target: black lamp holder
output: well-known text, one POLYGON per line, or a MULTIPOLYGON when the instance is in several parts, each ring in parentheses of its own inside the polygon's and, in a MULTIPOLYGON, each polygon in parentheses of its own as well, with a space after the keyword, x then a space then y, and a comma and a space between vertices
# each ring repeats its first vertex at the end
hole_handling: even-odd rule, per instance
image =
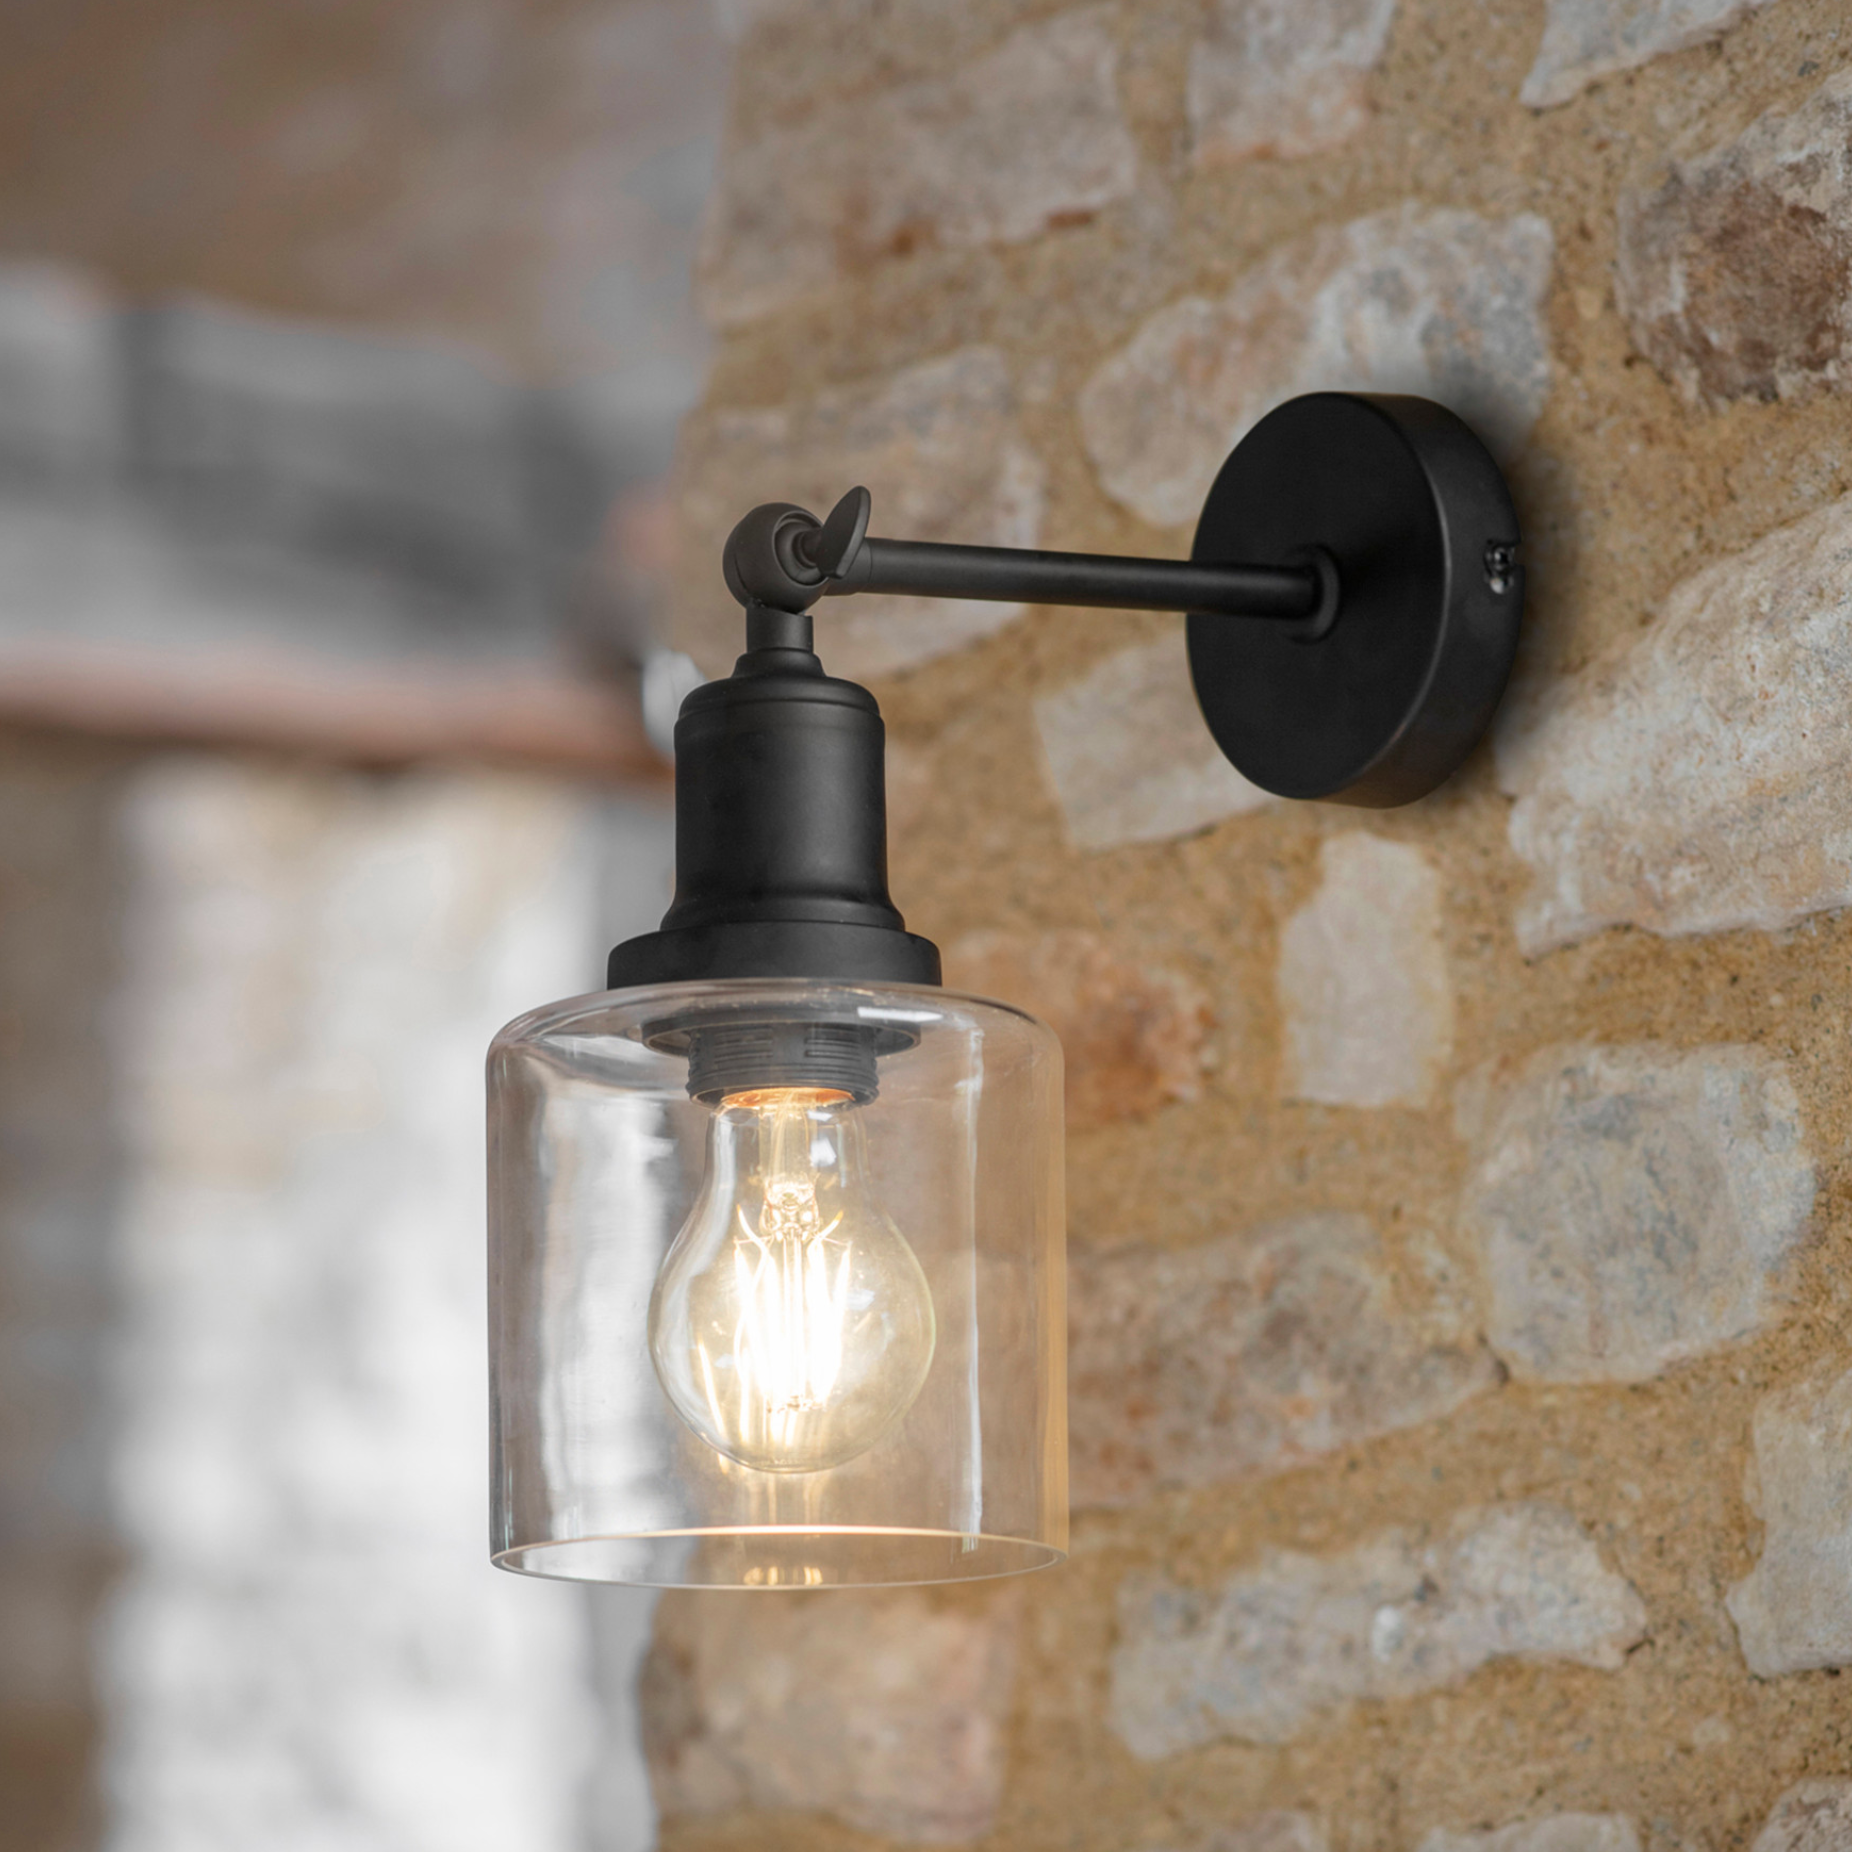
MULTIPOLYGON (((867 690, 826 675, 812 648, 811 605, 856 592, 1185 612, 1191 677, 1206 724, 1226 758, 1252 783, 1279 796, 1385 808, 1426 796, 1456 771, 1491 721, 1513 662, 1523 601, 1517 518, 1501 472, 1470 427, 1443 406, 1415 397, 1321 393, 1289 400, 1257 423, 1227 459, 1208 495, 1188 561, 898 541, 869 536, 869 491, 852 488, 824 520, 788 503, 762 504, 738 522, 724 549, 725 582, 746 610, 747 648, 730 677, 692 692, 676 725, 677 891, 660 930, 616 947, 608 971, 612 988, 713 978, 787 978, 937 984, 938 949, 905 929, 887 893, 883 722, 867 690)), ((713 1017, 683 1011, 649 1039, 690 1055, 690 1092, 714 1100, 753 1084, 819 1084, 871 1098, 882 1037, 800 1009, 748 1024, 721 1005, 713 1017)))

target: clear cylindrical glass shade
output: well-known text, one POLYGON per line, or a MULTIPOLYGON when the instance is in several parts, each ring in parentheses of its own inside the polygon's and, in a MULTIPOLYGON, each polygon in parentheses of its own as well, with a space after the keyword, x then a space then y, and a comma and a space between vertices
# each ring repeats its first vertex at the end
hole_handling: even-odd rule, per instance
POLYGON ((530 1012, 498 1035, 489 1060, 493 1557, 503 1567, 544 1576, 650 1585, 794 1588, 975 1579, 1049 1566, 1067 1550, 1061 1050, 1049 1029, 1018 1011, 931 988, 736 980, 594 994, 530 1012), (795 1068, 765 1069, 792 1023, 818 1025, 795 1068), (688 1022, 706 1035, 691 1099, 688 1022))

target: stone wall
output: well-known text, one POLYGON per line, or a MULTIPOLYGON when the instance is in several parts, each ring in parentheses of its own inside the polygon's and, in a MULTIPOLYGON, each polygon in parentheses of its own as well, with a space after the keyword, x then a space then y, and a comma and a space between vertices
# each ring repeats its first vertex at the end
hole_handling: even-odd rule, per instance
POLYGON ((486 1561, 481 1058, 494 1029, 526 1006, 595 983, 606 938, 653 924, 667 898, 668 829, 661 805, 534 777, 452 769, 369 774, 281 761, 8 740, 0 750, 0 1612, 0 1846, 6 1852, 375 1846, 401 1852, 644 1852, 654 1835, 634 1694, 651 1612, 646 1596, 516 1581, 486 1561))
POLYGON ((715 366, 681 450, 686 645, 722 669, 737 621, 710 588, 717 539, 751 501, 874 490, 877 532, 1175 554, 1228 444, 1278 399, 1313 386, 1425 391, 1475 419, 1512 471, 1533 586, 1519 679, 1490 742, 1444 793, 1394 813, 1276 804, 1218 763, 1189 701, 1177 624, 1163 618, 869 602, 820 620, 825 659, 874 681, 892 728, 896 898, 962 982, 1037 1007, 1064 1035, 1071 1067, 1075 1549, 1068 1566, 1009 1590, 756 1603, 670 1597, 646 1677, 648 1734, 670 1852, 956 1843, 1021 1852, 1777 1852, 1852 1846, 1852 1385, 1847 1080, 1852 1077, 1851 677, 1852 27, 1836 0, 1101 0, 754 0, 700 262, 715 366))
POLYGON ((362 0, 338 14, 221 0, 163 0, 146 8, 52 8, 16 21, 0 76, 0 723, 52 724, 147 741, 291 747, 364 764, 468 755, 639 780, 653 769, 625 669, 653 646, 663 475, 681 417, 699 395, 710 339, 693 304, 695 242, 715 163, 736 9, 722 0, 362 0))

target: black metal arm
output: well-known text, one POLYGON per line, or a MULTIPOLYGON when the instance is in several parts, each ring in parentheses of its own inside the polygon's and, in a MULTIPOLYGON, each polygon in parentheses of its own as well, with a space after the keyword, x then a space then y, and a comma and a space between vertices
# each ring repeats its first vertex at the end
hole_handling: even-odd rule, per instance
POLYGON ((1310 565, 1275 567, 940 544, 868 538, 844 575, 824 582, 823 596, 863 591, 913 594, 991 601, 1198 612, 1264 618, 1308 618, 1319 603, 1319 573, 1310 565))
POLYGON ((746 608, 746 674, 768 673, 811 649, 810 608, 822 598, 861 591, 1008 602, 1183 611, 1191 684, 1211 736, 1249 782, 1280 796, 1378 806, 1410 802, 1442 784, 1475 746, 1500 700, 1515 652, 1524 596, 1517 515, 1498 466, 1469 426, 1439 403, 1410 397, 1319 392, 1279 404, 1242 436, 1212 482, 1187 562, 870 538, 868 491, 854 488, 823 520, 783 502, 754 508, 728 537, 724 558, 727 586, 746 608))
POLYGON ((841 500, 825 522, 790 504, 768 504, 754 510, 737 525, 727 543, 724 562, 728 585, 740 602, 800 613, 822 597, 862 592, 895 593, 989 601, 1158 610, 1293 621, 1319 635, 1335 614, 1339 592, 1335 562, 1317 550, 1293 564, 1268 565, 1142 558, 892 540, 868 537, 869 491, 857 487, 841 500))

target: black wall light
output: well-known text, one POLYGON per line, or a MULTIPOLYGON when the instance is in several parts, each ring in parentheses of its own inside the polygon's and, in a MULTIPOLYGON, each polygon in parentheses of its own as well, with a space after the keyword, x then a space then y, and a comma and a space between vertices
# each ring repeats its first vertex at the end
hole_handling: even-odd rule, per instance
POLYGON ((747 648, 731 677, 690 694, 677 727, 677 890, 661 928, 612 951, 606 991, 536 1010, 503 1030, 489 1056, 494 1560, 527 1573, 642 1584, 774 1588, 955 1580, 1011 1573, 1061 1561, 1067 1532, 1060 1049, 1050 1030, 1016 1010, 940 990, 938 949, 906 930, 886 891, 882 721, 872 695, 823 673, 807 612, 819 598, 867 591, 1187 612, 1191 673, 1210 732, 1243 775, 1278 795, 1385 807, 1424 796, 1453 773, 1490 721, 1513 660, 1522 601, 1516 517, 1497 466, 1459 418, 1421 399, 1317 393, 1282 405, 1241 441, 1212 487, 1188 562, 907 543, 868 536, 868 493, 854 489, 823 522, 784 503, 753 509, 727 542, 725 578, 746 611, 747 648))

